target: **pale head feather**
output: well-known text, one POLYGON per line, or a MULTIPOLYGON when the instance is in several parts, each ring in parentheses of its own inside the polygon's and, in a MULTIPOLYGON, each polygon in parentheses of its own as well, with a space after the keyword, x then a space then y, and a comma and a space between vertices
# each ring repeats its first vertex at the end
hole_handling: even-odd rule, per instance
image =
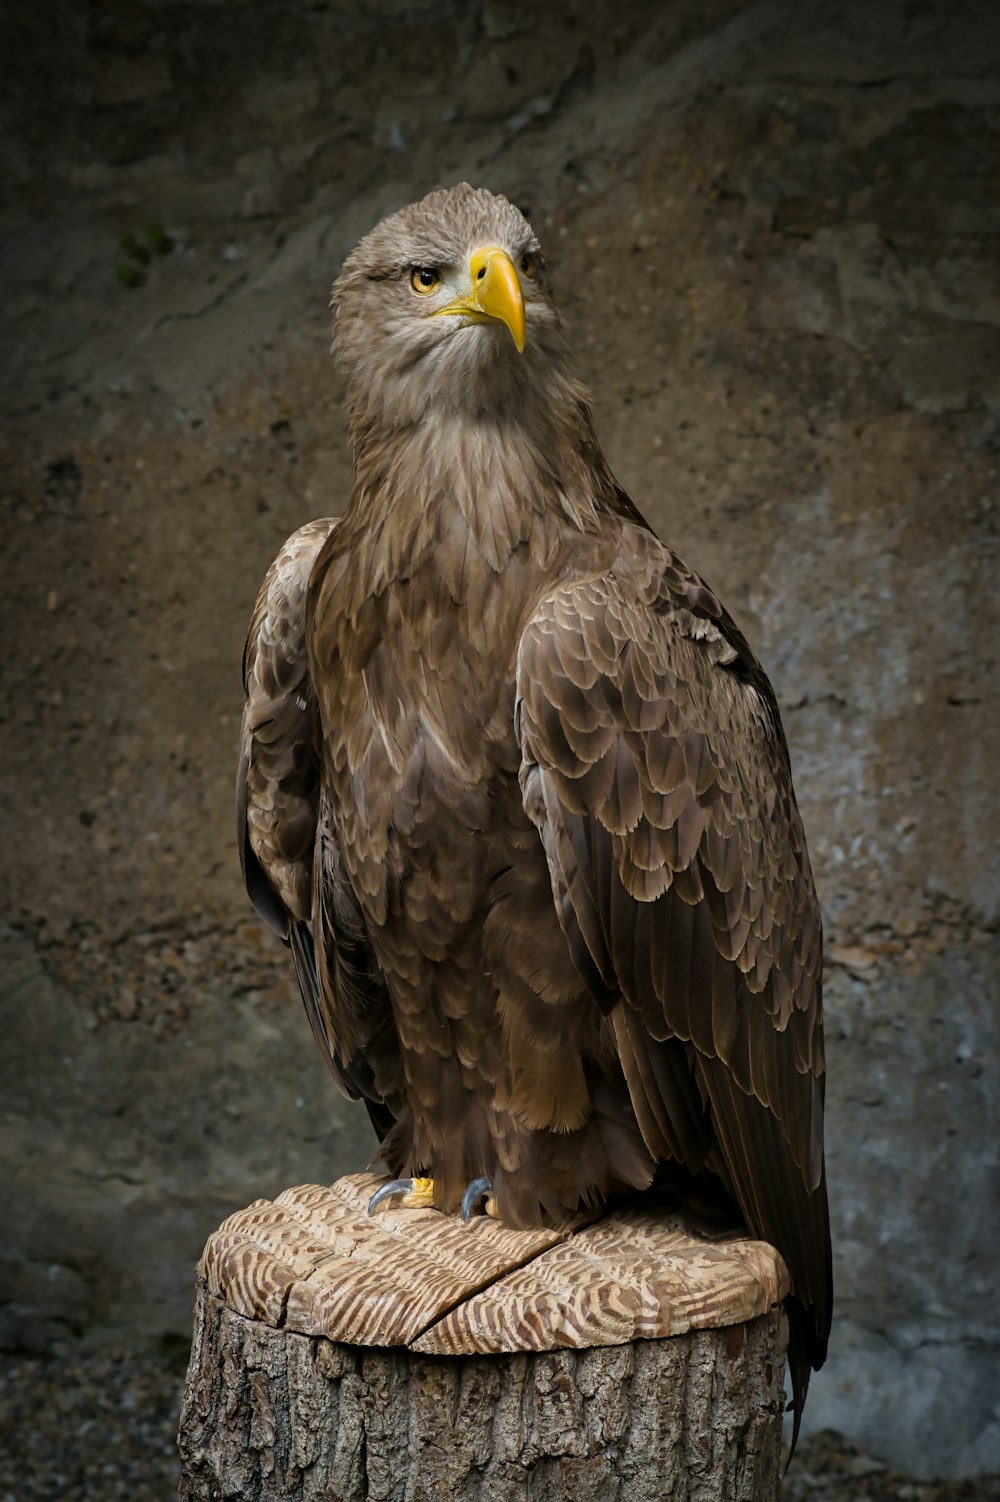
POLYGON ((434 192, 382 220, 348 257, 333 289, 335 359, 345 378, 356 474, 355 499, 367 513, 375 506, 424 510, 442 494, 457 495, 477 535, 491 531, 498 508, 509 514, 551 505, 581 525, 590 525, 596 500, 614 487, 593 433, 588 394, 574 371, 535 234, 519 209, 504 197, 464 184, 434 192), (444 306, 468 272, 474 250, 499 244, 518 268, 531 256, 534 277, 519 272, 525 306, 526 345, 520 354, 505 326, 432 316, 436 300, 415 294, 409 279, 414 268, 437 268, 443 283, 438 306, 444 306))
POLYGON ((549 398, 570 375, 569 362, 537 238, 523 214, 507 198, 465 184, 438 190, 382 220, 348 257, 333 289, 335 357, 346 379, 353 437, 376 426, 382 433, 416 424, 430 410, 438 417, 470 413, 477 416, 503 409, 521 413, 525 404, 549 398), (466 275, 471 254, 483 245, 500 245, 518 268, 526 255, 532 258, 534 278, 521 277, 526 317, 526 348, 520 356, 503 325, 466 324, 461 319, 430 316, 437 299, 417 297, 409 283, 413 268, 436 268, 445 279, 466 275))

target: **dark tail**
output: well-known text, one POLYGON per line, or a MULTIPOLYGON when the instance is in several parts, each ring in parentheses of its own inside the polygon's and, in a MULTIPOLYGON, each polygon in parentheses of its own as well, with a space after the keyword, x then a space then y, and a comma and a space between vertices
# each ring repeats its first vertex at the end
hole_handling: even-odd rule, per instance
POLYGON ((792 1389, 793 1429, 788 1459, 789 1463, 796 1449, 804 1407, 813 1370, 819 1370, 825 1361, 830 1322, 829 1292, 820 1312, 806 1305, 792 1293, 785 1302, 785 1309, 789 1324, 787 1363, 792 1389))

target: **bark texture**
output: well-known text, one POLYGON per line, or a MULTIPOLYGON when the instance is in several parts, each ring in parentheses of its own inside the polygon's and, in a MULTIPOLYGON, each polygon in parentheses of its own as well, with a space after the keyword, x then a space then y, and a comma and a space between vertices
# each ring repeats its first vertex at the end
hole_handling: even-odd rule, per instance
POLYGON ((417 1502, 448 1498, 468 1502, 653 1502, 774 1502, 777 1492, 787 1326, 779 1303, 788 1291, 787 1271, 774 1249, 736 1231, 711 1229, 656 1203, 655 1196, 562 1230, 512 1231, 484 1216, 467 1225, 437 1212, 387 1208, 371 1218, 366 1207, 377 1178, 353 1174, 330 1186, 300 1186, 231 1216, 209 1239, 199 1266, 193 1344, 180 1428, 183 1502, 417 1502))
POLYGON ((194 1342, 179 1435, 182 1468, 180 1502, 441 1502, 660 1502, 771 1502, 778 1497, 785 1324, 779 1308, 745 1324, 623 1346, 457 1358, 424 1356, 404 1349, 358 1348, 272 1328, 237 1316, 200 1284, 195 1312, 194 1342))

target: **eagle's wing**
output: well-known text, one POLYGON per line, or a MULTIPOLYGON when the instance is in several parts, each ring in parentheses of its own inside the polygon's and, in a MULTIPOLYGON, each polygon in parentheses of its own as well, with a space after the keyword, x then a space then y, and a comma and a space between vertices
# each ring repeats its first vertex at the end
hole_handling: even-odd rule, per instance
POLYGON ((363 1096, 380 1137, 394 1121, 374 1080, 379 1036, 388 1031, 389 1003, 368 939, 362 915, 342 864, 322 784, 319 714, 308 665, 305 623, 306 592, 312 567, 337 521, 324 518, 305 525, 287 540, 263 580, 250 625, 243 663, 245 698, 237 792, 237 833, 246 888, 258 912, 291 946, 299 985, 313 1034, 335 1079, 351 1097, 363 1096))
POLYGON ((821 922, 774 694, 748 646, 713 594, 662 545, 630 528, 636 551, 603 577, 569 583, 544 598, 523 633, 518 653, 516 710, 524 803, 544 842, 558 914, 576 964, 598 1002, 610 1014, 636 1117, 651 1153, 715 1169, 735 1197, 752 1232, 776 1244, 787 1262, 794 1287, 792 1371, 797 1400, 803 1397, 809 1367, 823 1361, 830 1323, 831 1265, 822 1135, 824 1068, 821 1005, 821 922))

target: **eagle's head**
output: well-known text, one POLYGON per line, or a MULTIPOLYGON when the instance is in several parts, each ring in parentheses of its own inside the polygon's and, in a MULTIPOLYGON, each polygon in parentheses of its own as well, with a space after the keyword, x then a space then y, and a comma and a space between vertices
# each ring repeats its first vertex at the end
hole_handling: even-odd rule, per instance
POLYGON ((439 419, 468 413, 480 419, 498 411, 509 414, 552 388, 552 377, 565 366, 565 350, 537 238, 520 210, 505 198, 465 184, 438 190, 381 221, 348 257, 332 291, 335 314, 334 350, 347 382, 349 403, 355 428, 401 428, 419 424, 428 413, 439 419))

